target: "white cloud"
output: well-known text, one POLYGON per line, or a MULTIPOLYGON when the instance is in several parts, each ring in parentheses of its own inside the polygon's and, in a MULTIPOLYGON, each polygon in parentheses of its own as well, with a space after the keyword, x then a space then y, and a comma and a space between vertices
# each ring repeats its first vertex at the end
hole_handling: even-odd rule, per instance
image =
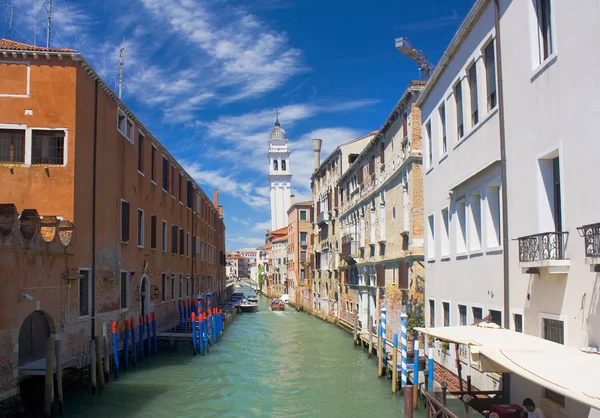
POLYGON ((242 243, 246 245, 254 245, 258 247, 259 246, 264 245, 265 241, 265 239, 264 238, 254 237, 228 237, 227 239, 230 241, 234 242, 238 242, 242 243))
POLYGON ((257 223, 253 226, 252 231, 262 232, 266 233, 266 231, 271 229, 271 221, 269 220, 266 221, 257 223))

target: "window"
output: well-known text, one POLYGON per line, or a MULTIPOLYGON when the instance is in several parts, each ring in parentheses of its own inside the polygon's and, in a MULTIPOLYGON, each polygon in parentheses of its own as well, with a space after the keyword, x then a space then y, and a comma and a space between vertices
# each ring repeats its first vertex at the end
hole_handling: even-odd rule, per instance
POLYGON ((281 162, 281 169, 282 171, 286 171, 286 161, 284 158, 281 162))
POLYGON ((305 271, 306 270, 302 269, 300 271, 300 279, 301 281, 305 281, 305 271))
POLYGON ((166 192, 168 192, 169 188, 169 166, 167 158, 163 155, 162 174, 162 189, 166 192))
POLYGON ((449 228, 449 212, 447 207, 441 210, 442 226, 441 251, 441 257, 450 256, 449 228))
POLYGON ((486 230, 486 248, 493 248, 501 246, 501 226, 500 189, 499 185, 491 185, 486 187, 485 197, 486 195, 486 220, 485 224, 486 230))
POLYGON ((172 253, 173 255, 177 254, 178 249, 177 245, 178 241, 178 228, 176 225, 172 225, 172 234, 171 232, 172 238, 172 253))
POLYGON ((307 211, 305 210, 300 210, 300 221, 307 221, 307 211))
POLYGON ((155 146, 152 146, 151 151, 151 181, 155 183, 156 181, 156 152, 157 150, 155 146))
POLYGON ((130 238, 129 229, 129 202, 121 200, 121 242, 128 243, 130 238))
POLYGON ((171 299, 174 299, 175 297, 175 277, 173 274, 171 277, 171 299))
POLYGON ((175 170, 175 166, 172 165, 171 168, 171 194, 173 199, 174 199, 176 195, 175 192, 175 179, 176 175, 175 170))
POLYGON ((382 141, 380 144, 380 164, 385 164, 385 143, 382 141))
POLYGON ((161 278, 162 282, 162 301, 165 301, 166 299, 166 283, 167 279, 166 278, 166 274, 163 273, 161 278))
POLYGON ((138 171, 141 173, 145 172, 144 171, 143 167, 144 149, 144 136, 140 133, 138 133, 138 171))
POLYGON ((468 237, 469 251, 477 251, 481 249, 481 201, 480 192, 476 191, 471 193, 469 197, 469 220, 468 237))
POLYGON ((179 231, 179 253, 180 255, 184 255, 184 232, 183 228, 180 228, 179 231))
POLYGON ((560 164, 559 157, 555 157, 552 161, 553 169, 553 211, 554 217, 555 231, 558 232, 562 231, 562 210, 561 193, 560 164))
POLYGON ((435 301, 430 299, 429 302, 429 326, 431 327, 435 327, 435 301))
POLYGON ((64 164, 64 143, 65 133, 64 131, 42 130, 32 130, 32 145, 31 164, 39 164, 62 165, 64 164))
POLYGON ((456 110, 457 120, 457 139, 459 140, 463 137, 464 133, 463 118, 463 110, 461 82, 459 81, 454 88, 454 94, 456 110))
POLYGON ((162 251, 163 253, 167 252, 168 243, 167 222, 164 220, 162 220, 162 251))
POLYGON ((494 41, 491 41, 484 51, 484 57, 486 73, 487 106, 487 110, 489 111, 496 107, 497 102, 496 91, 496 75, 494 45, 494 41))
POLYGON ((273 160, 273 169, 274 171, 278 171, 278 162, 277 160, 273 160))
POLYGON ((483 309, 480 307, 472 307, 473 323, 476 324, 482 321, 483 317, 483 309))
POLYGON ((192 276, 191 279, 191 295, 194 296, 195 286, 195 276, 192 276))
POLYGON ((179 181, 178 185, 179 191, 179 201, 182 202, 183 202, 183 175, 181 172, 179 175, 179 181))
POLYGON ((477 76, 476 65, 475 63, 468 69, 468 77, 470 92, 471 118, 471 126, 475 126, 479 121, 478 116, 478 107, 477 76))
POLYGON ((428 259, 435 259, 435 242, 434 215, 428 216, 427 229, 428 234, 427 235, 427 255, 428 259))
POLYGON ((460 199, 462 200, 457 201, 455 205, 456 212, 455 213, 455 225, 456 231, 455 235, 456 239, 456 249, 457 255, 461 255, 466 253, 466 210, 465 199, 460 199))
POLYGON ((450 304, 447 302, 442 302, 443 308, 443 314, 444 326, 446 327, 450 326, 450 304))
POLYGON ((514 314, 514 328, 516 332, 524 333, 523 332, 523 315, 521 314, 514 314))
POLYGON ((467 324, 468 319, 467 318, 467 306, 463 305, 458 305, 459 317, 459 325, 462 326, 466 326, 467 324))
POLYGON ((428 163, 427 168, 428 168, 432 167, 433 163, 432 144, 431 127, 431 123, 430 121, 425 124, 428 146, 428 163))
POLYGON ((143 248, 144 246, 144 214, 143 210, 139 209, 138 208, 137 225, 137 243, 138 247, 143 248))
POLYGON ((90 278, 90 270, 79 270, 79 274, 82 276, 79 280, 79 316, 86 316, 90 315, 90 301, 91 291, 90 287, 91 283, 90 278))
POLYGON ((438 110, 439 114, 441 141, 441 152, 443 156, 447 153, 447 147, 446 124, 446 120, 445 103, 443 103, 439 108, 438 110))
POLYGON ((187 243, 186 250, 186 255, 188 259, 190 257, 191 247, 191 237, 189 232, 186 232, 186 239, 187 243))
POLYGON ((300 232, 300 245, 305 246, 307 245, 307 232, 300 232))
POLYGON ((491 322, 499 326, 502 326, 502 312, 498 310, 494 310, 490 309, 489 312, 491 322))
MULTIPOLYGON (((546 318, 542 318, 542 335, 544 339, 560 344, 564 344, 564 323, 562 320, 546 318)), ((547 389, 544 389, 544 397, 564 407, 566 404, 566 400, 564 396, 547 389)))
POLYGON ((126 309, 128 306, 128 273, 126 272, 121 272, 120 283, 120 309, 126 309))
POLYGON ((537 41, 539 53, 538 64, 542 63, 544 61, 554 52, 553 37, 552 13, 551 6, 552 0, 534 0, 535 5, 535 9, 537 29, 537 41))
POLYGON ((118 109, 118 123, 117 128, 120 133, 126 137, 127 137, 127 118, 124 112, 120 109, 118 109))
POLYGON ((0 129, 0 163, 25 163, 25 130, 16 130, 0 129))
POLYGON ((187 208, 192 208, 193 202, 194 189, 191 180, 187 180, 186 187, 187 185, 187 193, 186 204, 187 208))
POLYGON ((157 235, 157 218, 154 214, 151 217, 151 239, 150 248, 152 249, 156 249, 157 235))
POLYGON ((179 298, 183 297, 182 296, 183 281, 183 277, 180 273, 179 278, 179 298))

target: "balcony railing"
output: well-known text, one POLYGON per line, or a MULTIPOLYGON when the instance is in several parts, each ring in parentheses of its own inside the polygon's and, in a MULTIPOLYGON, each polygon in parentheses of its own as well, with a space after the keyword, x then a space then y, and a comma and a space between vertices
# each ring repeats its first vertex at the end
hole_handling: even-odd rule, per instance
POLYGON ((347 234, 342 237, 342 241, 341 256, 351 256, 359 253, 359 244, 357 239, 356 234, 347 234))
POLYGON ((324 211, 320 213, 319 213, 317 217, 317 224, 319 224, 319 225, 327 223, 329 220, 329 213, 328 211, 324 211))
POLYGON ((518 238, 519 244, 519 261, 523 263, 552 260, 566 260, 566 248, 568 232, 547 232, 518 238))
POLYGON ((585 257, 592 258, 600 258, 600 223, 593 224, 587 225, 577 228, 579 233, 584 239, 585 257))

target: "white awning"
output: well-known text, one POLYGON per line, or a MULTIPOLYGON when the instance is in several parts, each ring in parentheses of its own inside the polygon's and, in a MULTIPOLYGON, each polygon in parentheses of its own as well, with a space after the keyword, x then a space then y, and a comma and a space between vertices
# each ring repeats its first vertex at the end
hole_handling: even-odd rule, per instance
POLYGON ((508 372, 514 373, 534 383, 594 408, 600 409, 600 385, 597 380, 600 375, 600 355, 582 352, 576 348, 566 346, 533 336, 504 329, 494 324, 484 323, 473 326, 424 328, 414 328, 419 332, 430 335, 438 339, 454 343, 468 345, 474 358, 478 357, 481 371, 508 372))

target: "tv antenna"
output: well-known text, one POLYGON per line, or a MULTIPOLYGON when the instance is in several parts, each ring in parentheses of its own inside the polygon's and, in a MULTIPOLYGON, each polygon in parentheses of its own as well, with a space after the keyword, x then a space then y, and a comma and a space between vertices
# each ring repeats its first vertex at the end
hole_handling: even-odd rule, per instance
POLYGON ((52 38, 53 16, 53 0, 45 0, 44 5, 44 7, 47 13, 47 38, 46 47, 49 48, 51 47, 52 38))
POLYGON ((122 97, 122 93, 124 77, 124 62, 125 42, 125 38, 124 36, 122 47, 120 48, 119 57, 119 83, 118 96, 120 100, 122 97))
MULTIPOLYGON (((8 9, 8 22, 5 21, 1 22, 5 25, 8 25, 8 29, 7 33, 6 38, 9 39, 11 38, 12 24, 14 5, 2 2, 0 2, 0 7, 4 7, 8 9)), ((4 35, 4 30, 3 28, 3 37, 4 35)), ((6 12, 5 15, 6 17, 6 12)))

